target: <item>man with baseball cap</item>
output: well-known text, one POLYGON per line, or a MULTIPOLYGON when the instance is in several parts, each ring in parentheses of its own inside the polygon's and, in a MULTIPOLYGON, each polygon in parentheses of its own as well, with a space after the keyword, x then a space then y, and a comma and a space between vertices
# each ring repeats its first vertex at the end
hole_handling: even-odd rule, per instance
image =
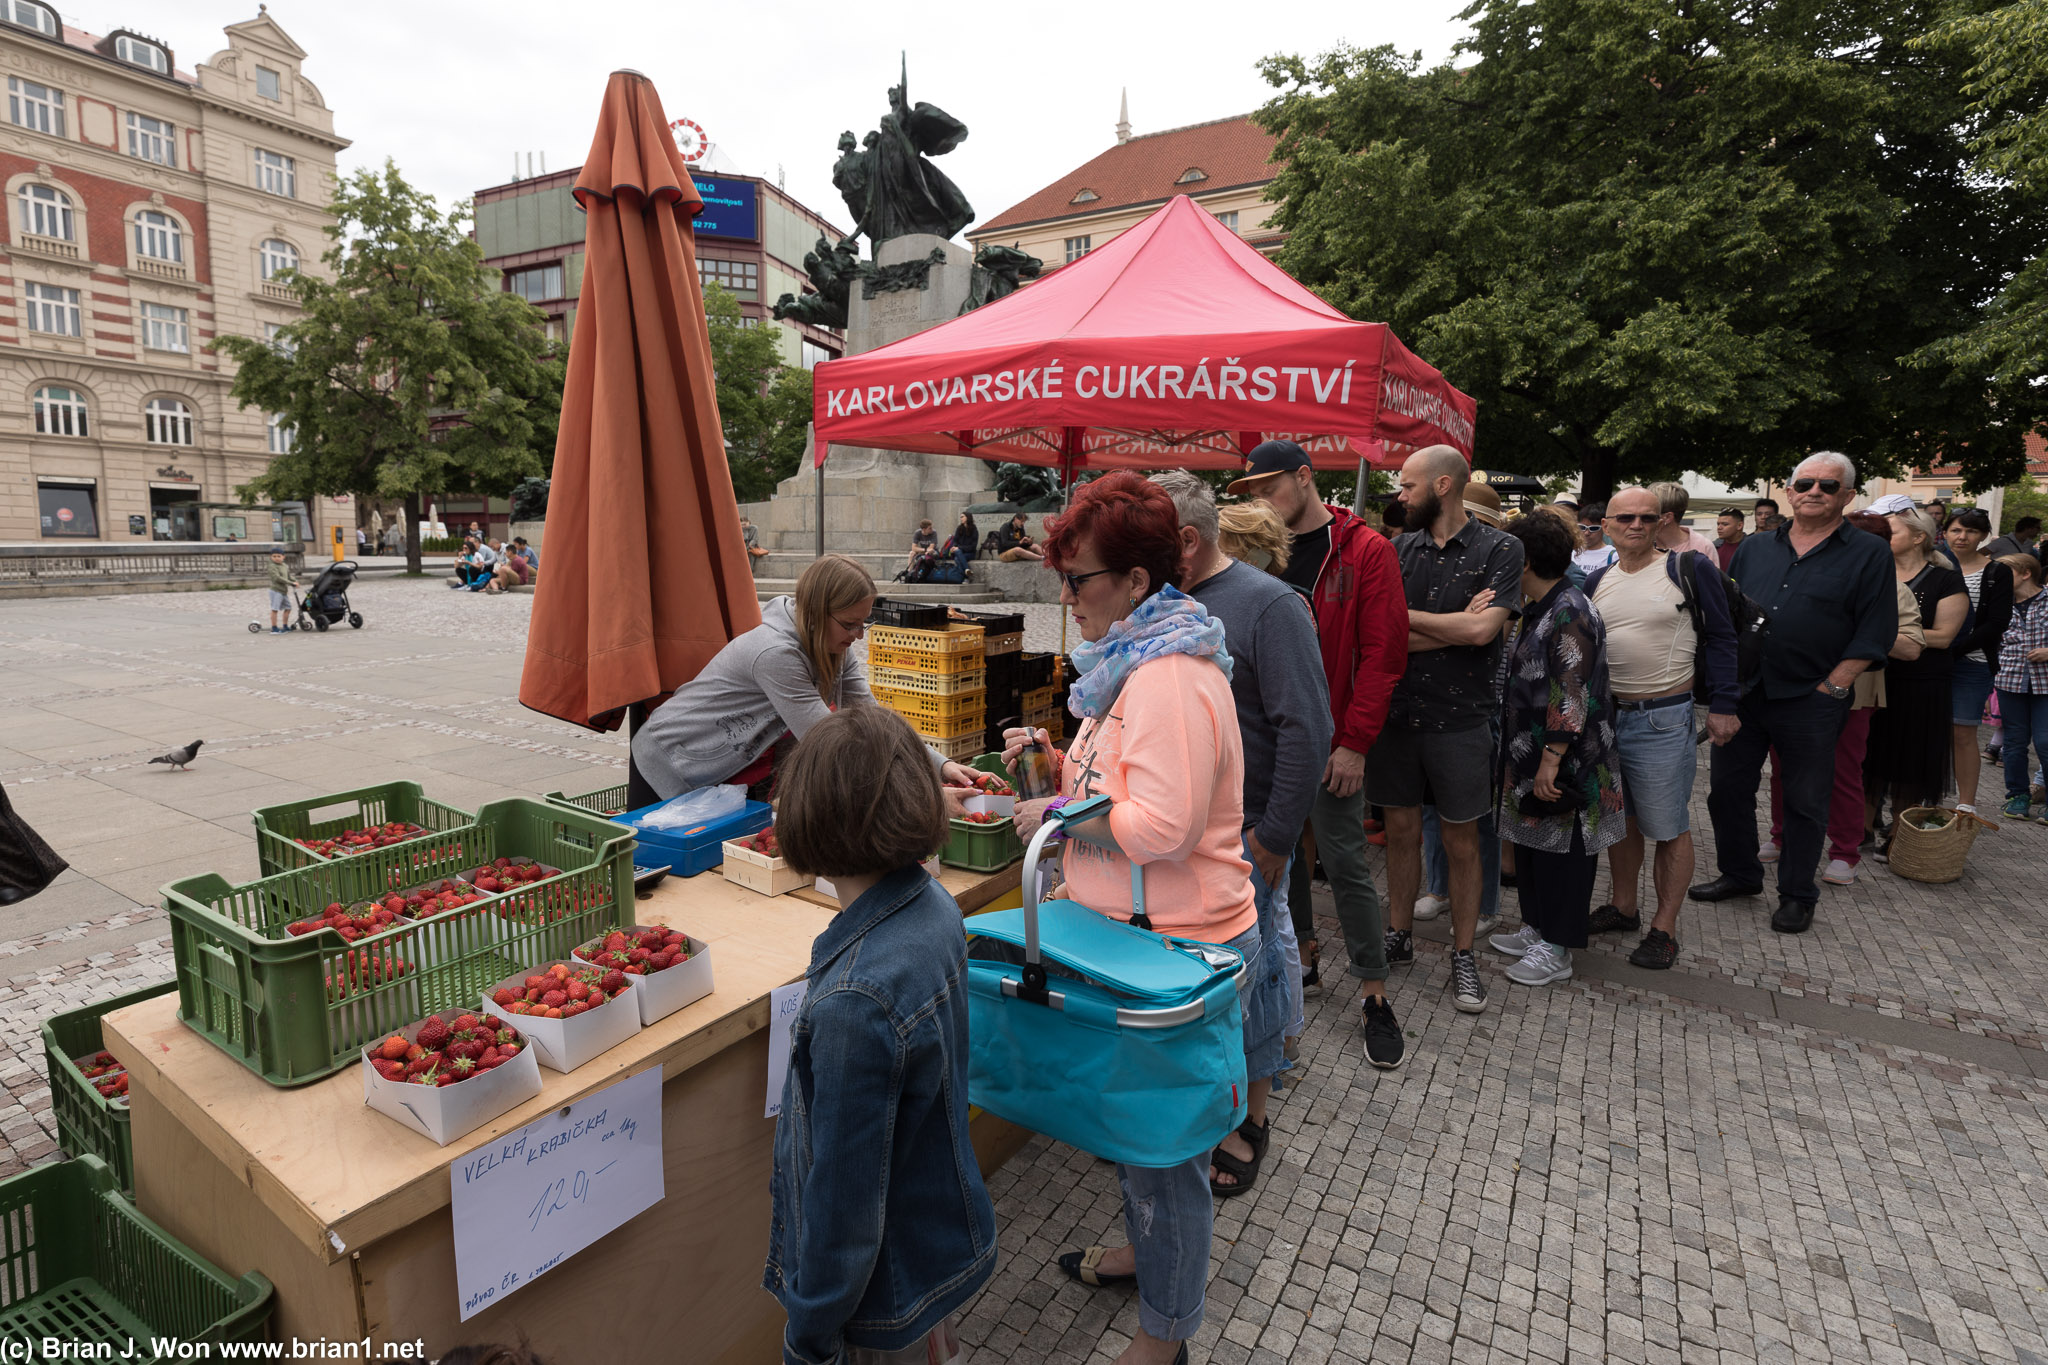
MULTIPOLYGON (((1317 494, 1309 456, 1292 441, 1267 441, 1250 452, 1248 472, 1227 491, 1266 501, 1294 535, 1290 562, 1281 577, 1307 595, 1314 610, 1334 725, 1334 739, 1309 812, 1317 853, 1329 879, 1352 967, 1364 978, 1362 1007, 1367 1061, 1381 1069, 1396 1069, 1405 1059, 1405 1040, 1386 998, 1385 918, 1366 863, 1364 779, 1366 756, 1384 724, 1391 695, 1407 664, 1408 622, 1393 544, 1347 509, 1326 505, 1317 494)), ((1315 962, 1315 932, 1307 894, 1308 859, 1299 855, 1289 903, 1297 934, 1315 962)))

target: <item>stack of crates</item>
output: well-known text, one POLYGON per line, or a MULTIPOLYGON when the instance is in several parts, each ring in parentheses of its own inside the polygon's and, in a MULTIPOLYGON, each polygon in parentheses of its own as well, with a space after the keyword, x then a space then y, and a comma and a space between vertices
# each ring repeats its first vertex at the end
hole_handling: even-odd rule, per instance
POLYGON ((950 758, 963 759, 983 752, 987 718, 984 631, 981 626, 952 624, 935 630, 873 625, 868 630, 869 684, 878 702, 907 719, 925 742, 950 758))
POLYGON ((1023 716, 1021 674, 1023 616, 1022 612, 957 611, 958 615, 983 628, 987 682, 984 751, 1000 752, 1002 731, 1007 724, 1021 724, 1023 716))

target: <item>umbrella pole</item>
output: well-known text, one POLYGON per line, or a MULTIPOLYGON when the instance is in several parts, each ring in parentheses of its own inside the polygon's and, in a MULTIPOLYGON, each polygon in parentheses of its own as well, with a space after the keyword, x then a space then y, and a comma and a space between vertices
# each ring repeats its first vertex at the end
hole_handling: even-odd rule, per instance
POLYGON ((822 558, 825 553, 825 521, 826 509, 825 476, 823 461, 819 460, 815 464, 816 521, 815 536, 815 549, 817 558, 822 558))

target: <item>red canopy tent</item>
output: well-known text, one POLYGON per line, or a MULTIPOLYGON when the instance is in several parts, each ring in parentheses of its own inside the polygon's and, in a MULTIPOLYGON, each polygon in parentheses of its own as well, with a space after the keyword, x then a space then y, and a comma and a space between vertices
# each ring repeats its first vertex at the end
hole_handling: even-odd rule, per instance
POLYGON ((1064 479, 1083 468, 1235 468, 1262 439, 1287 438, 1302 444, 1318 468, 1391 467, 1417 447, 1447 443, 1471 458, 1477 404, 1408 350, 1385 325, 1351 320, 1297 283, 1183 195, 1103 247, 1011 296, 886 347, 818 366, 813 380, 817 462, 835 445, 961 455, 1061 468, 1064 479))

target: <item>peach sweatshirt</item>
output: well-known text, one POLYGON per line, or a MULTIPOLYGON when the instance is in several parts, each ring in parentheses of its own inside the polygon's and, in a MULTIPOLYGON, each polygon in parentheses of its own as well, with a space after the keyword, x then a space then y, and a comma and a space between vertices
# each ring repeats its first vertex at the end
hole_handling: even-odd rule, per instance
POLYGON ((1243 753, 1233 697, 1225 674, 1210 660, 1175 654, 1151 660, 1134 669, 1108 714, 1083 721, 1062 769, 1062 794, 1076 798, 1106 793, 1114 804, 1108 820, 1122 853, 1077 840, 1067 840, 1062 867, 1070 898, 1114 919, 1127 920, 1132 913, 1131 862, 1143 866, 1146 909, 1154 930, 1222 944, 1254 927, 1258 920, 1247 862, 1242 855, 1243 753))

